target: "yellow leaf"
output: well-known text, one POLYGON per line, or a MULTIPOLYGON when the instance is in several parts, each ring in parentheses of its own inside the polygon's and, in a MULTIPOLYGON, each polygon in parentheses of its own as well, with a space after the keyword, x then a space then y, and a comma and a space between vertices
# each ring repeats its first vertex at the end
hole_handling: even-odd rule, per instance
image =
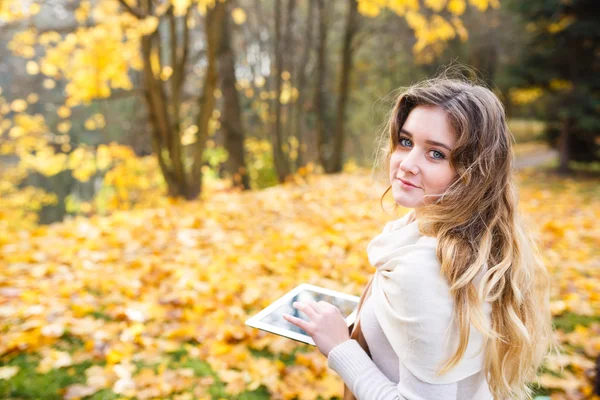
POLYGON ((161 72, 161 80, 166 81, 170 78, 173 72, 173 68, 170 66, 164 66, 161 72))
POLYGON ((552 23, 548 25, 547 30, 549 33, 554 34, 562 31, 572 24, 574 21, 575 23, 575 18, 571 16, 561 16, 561 17, 558 22, 552 23))
POLYGON ((187 10, 191 5, 191 4, 190 0, 171 0, 172 5, 173 3, 174 10, 174 14, 177 16, 184 16, 187 10))
MULTIPOLYGON (((68 118, 71 114, 71 110, 69 107, 65 106, 62 106, 57 109, 57 115, 61 118, 68 118)), ((61 132, 64 133, 66 132, 61 132)))
POLYGON ((424 2, 426 6, 435 12, 440 12, 446 5, 447 0, 425 0, 424 2))
POLYGON ((381 10, 381 6, 370 0, 360 0, 358 4, 358 12, 363 15, 373 18, 379 15, 381 10))
POLYGON ((231 15, 234 22, 238 25, 239 25, 243 24, 246 20, 246 15, 245 11, 241 8, 237 7, 232 10, 231 15))
POLYGON ((85 121, 84 126, 87 130, 96 130, 97 126, 97 125, 96 121, 92 118, 90 118, 85 121))
POLYGON ((43 86, 44 88, 49 90, 54 88, 56 86, 56 82, 52 79, 48 78, 43 81, 43 86))
POLYGON ((464 13, 466 6, 465 0, 449 0, 447 8, 449 12, 456 16, 460 16, 464 13))
POLYGON ((71 122, 69 121, 65 121, 61 122, 57 125, 57 129, 60 133, 65 134, 69 132, 71 128, 71 122))
POLYGON ((473 5, 474 6, 480 11, 484 11, 488 8, 489 2, 488 4, 488 0, 469 0, 469 4, 473 5))
POLYGON ((26 66, 26 70, 27 74, 31 75, 35 75, 39 74, 39 68, 38 64, 34 61, 31 61, 31 60, 27 62, 26 66))
POLYGON ((21 99, 17 99, 12 102, 10 106, 12 111, 15 112, 23 112, 27 109, 28 105, 26 101, 21 99))
POLYGON ((266 82, 265 78, 263 76, 259 76, 255 79, 254 84, 257 88, 263 87, 266 82))

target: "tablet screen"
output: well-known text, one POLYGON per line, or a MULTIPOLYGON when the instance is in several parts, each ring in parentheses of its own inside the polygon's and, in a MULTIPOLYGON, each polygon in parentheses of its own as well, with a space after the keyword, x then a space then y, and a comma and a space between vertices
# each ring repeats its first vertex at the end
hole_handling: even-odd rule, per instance
POLYGON ((283 314, 286 313, 304 320, 309 320, 308 316, 296 309, 291 305, 296 301, 306 303, 309 299, 317 302, 324 301, 334 305, 340 310, 345 319, 353 312, 357 305, 356 301, 340 297, 322 293, 308 289, 304 289, 297 294, 291 297, 277 307, 276 309, 262 317, 259 321, 276 327, 305 335, 308 335, 304 330, 288 322, 283 318, 283 314))

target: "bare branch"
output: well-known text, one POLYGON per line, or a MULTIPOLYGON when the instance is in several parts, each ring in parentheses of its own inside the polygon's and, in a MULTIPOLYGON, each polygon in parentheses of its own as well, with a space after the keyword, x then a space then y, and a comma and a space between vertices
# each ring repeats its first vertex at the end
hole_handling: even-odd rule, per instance
POLYGON ((126 0, 118 0, 121 5, 130 13, 139 19, 144 19, 146 16, 143 12, 136 7, 134 7, 128 4, 126 0))

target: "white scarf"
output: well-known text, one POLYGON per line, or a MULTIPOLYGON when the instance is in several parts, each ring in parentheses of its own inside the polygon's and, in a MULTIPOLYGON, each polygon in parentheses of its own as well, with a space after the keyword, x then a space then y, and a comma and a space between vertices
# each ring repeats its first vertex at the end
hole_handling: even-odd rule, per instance
MULTIPOLYGON (((440 265, 436 257, 437 238, 420 235, 413 210, 402 218, 388 223, 381 233, 368 244, 367 251, 370 263, 376 268, 371 287, 375 315, 382 329, 402 364, 415 376, 422 381, 435 384, 443 384, 456 382, 480 371, 483 367, 483 351, 476 355, 483 342, 483 335, 471 325, 468 347, 460 362, 451 370, 443 375, 436 376, 435 372, 440 369, 444 362, 455 353, 458 345, 458 330, 455 326, 451 329, 453 310, 453 300, 449 292, 449 287, 440 272, 440 265)), ((488 319, 491 309, 489 303, 485 303, 484 314, 488 319)))

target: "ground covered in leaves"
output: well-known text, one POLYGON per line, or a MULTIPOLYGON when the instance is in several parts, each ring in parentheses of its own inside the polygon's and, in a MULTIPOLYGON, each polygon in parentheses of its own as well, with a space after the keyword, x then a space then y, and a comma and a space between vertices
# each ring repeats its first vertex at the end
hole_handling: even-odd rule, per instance
MULTIPOLYGON (((0 232, 0 398, 53 399, 171 398, 175 400, 212 398, 279 399, 325 399, 341 395, 342 383, 315 348, 244 326, 245 320, 302 281, 358 295, 374 270, 367 261, 366 246, 389 220, 399 218, 406 210, 393 211, 390 197, 383 202, 388 214, 382 211, 378 201, 386 186, 372 181, 367 172, 356 172, 330 176, 311 176, 301 181, 250 193, 215 193, 203 202, 175 203, 163 208, 117 212, 109 217, 79 218, 49 226, 0 232)), ((560 178, 544 172, 519 172, 521 209, 540 242, 547 265, 552 274, 552 303, 558 337, 566 352, 547 361, 538 393, 557 399, 592 399, 593 361, 600 352, 600 201, 598 178, 560 178)))

